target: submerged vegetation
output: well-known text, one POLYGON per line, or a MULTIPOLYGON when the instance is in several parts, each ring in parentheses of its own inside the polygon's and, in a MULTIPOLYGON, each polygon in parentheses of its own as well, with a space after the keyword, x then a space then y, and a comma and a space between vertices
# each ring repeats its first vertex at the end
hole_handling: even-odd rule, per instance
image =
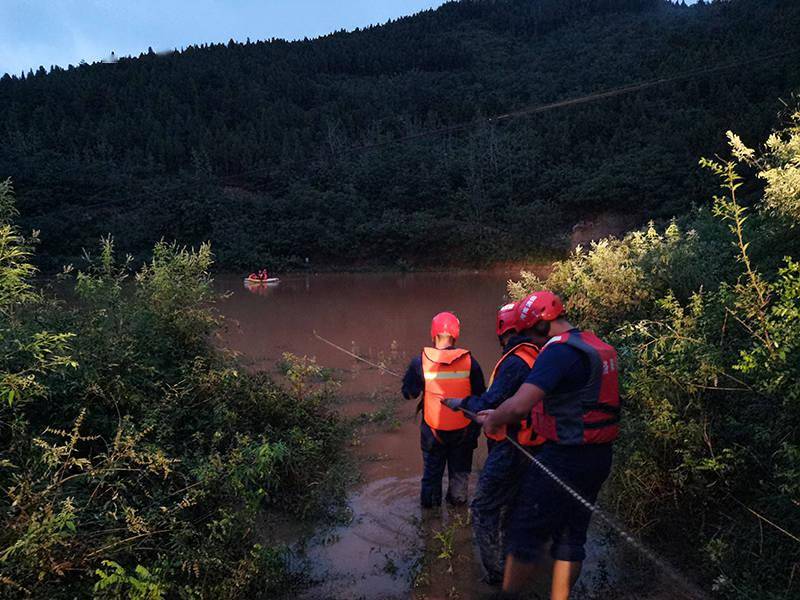
POLYGON ((271 597, 302 583, 288 567, 286 549, 265 524, 284 515, 305 519, 329 514, 343 498, 342 446, 347 437, 343 424, 330 412, 327 387, 314 385, 320 371, 313 363, 287 355, 286 362, 291 388, 283 388, 262 374, 249 374, 211 344, 218 322, 208 272, 213 258, 207 245, 195 251, 159 242, 151 261, 134 273, 130 260, 118 260, 109 238, 86 270, 64 272, 57 287, 61 301, 51 289, 37 289, 31 281, 35 239, 24 237, 14 223, 16 215, 9 182, 0 185, 0 534, 0 597, 73 598, 77 597, 192 598, 271 597))
POLYGON ((161 237, 192 246, 213 239, 217 262, 224 267, 301 267, 360 266, 474 265, 481 262, 524 259, 548 249, 564 250, 571 226, 609 213, 628 216, 639 223, 652 216, 668 217, 705 200, 706 182, 695 168, 696 158, 724 150, 723 130, 736 127, 747 137, 767 135, 781 98, 800 85, 800 61, 789 51, 800 46, 800 4, 794 0, 730 0, 684 4, 662 0, 464 0, 382 25, 295 42, 274 40, 191 46, 181 51, 120 58, 117 62, 38 70, 0 78, 0 178, 15 177, 25 228, 43 231, 39 262, 51 271, 75 260, 102 235, 113 234, 119 249, 144 258, 161 237), (488 122, 484 117, 697 71, 703 74, 649 89, 513 119, 488 122), (482 124, 457 132, 447 128, 476 120, 482 124), (703 72, 719 65, 736 65, 726 70, 703 72))
POLYGON ((789 598, 800 594, 800 312, 800 263, 791 256, 800 256, 800 114, 793 115, 785 128, 770 136, 761 152, 749 148, 733 133, 728 134, 732 157, 729 161, 703 160, 700 164, 720 179, 723 191, 715 197, 711 210, 698 210, 660 231, 655 225, 618 239, 605 239, 557 264, 545 282, 528 273, 509 287, 515 298, 546 285, 565 295, 569 314, 577 321, 608 336, 620 348, 626 416, 609 502, 646 537, 725 598, 789 598))

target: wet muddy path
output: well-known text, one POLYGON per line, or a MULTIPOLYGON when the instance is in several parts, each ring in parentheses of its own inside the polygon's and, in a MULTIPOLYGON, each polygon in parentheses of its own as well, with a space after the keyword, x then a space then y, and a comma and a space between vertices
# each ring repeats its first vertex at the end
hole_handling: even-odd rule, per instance
MULTIPOLYGON (((507 279, 517 273, 456 273, 296 275, 284 278, 277 287, 245 289, 239 277, 218 278, 217 289, 231 293, 219 306, 228 323, 221 343, 240 353, 246 365, 273 372, 284 352, 315 357, 320 365, 333 369, 341 383, 339 412, 360 424, 351 444, 360 476, 348 500, 352 518, 348 524, 315 533, 304 549, 305 564, 310 565, 312 578, 319 582, 306 592, 304 598, 482 598, 493 591, 479 582, 480 570, 474 557, 467 509, 421 511, 418 501, 421 460, 415 402, 404 402, 399 393, 400 380, 353 359, 316 339, 314 332, 399 374, 426 343, 431 315, 443 310, 453 310, 462 320, 462 346, 470 348, 488 377, 500 353, 493 329, 496 308, 504 302, 507 279)), ((475 454, 471 492, 487 451, 483 439, 475 454)), ((584 581, 590 582, 607 571, 587 561, 584 581)), ((602 543, 598 533, 592 544, 602 543)))

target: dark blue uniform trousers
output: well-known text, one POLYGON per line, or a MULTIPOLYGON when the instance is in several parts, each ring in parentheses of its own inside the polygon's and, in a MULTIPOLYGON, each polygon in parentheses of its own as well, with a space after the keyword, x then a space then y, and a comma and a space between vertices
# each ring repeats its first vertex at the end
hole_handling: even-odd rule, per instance
POLYGON ((421 426, 421 447, 424 465, 421 486, 421 506, 428 508, 440 505, 442 500, 442 483, 445 467, 448 472, 448 486, 447 501, 454 505, 465 504, 468 496, 468 482, 471 471, 473 454, 476 447, 480 428, 474 424, 462 429, 451 431, 433 431, 423 419, 421 426))
POLYGON ((480 475, 476 494, 471 504, 472 522, 474 537, 483 567, 486 573, 486 581, 491 584, 502 583, 505 559, 505 531, 508 514, 518 492, 521 480, 527 468, 529 462, 527 458, 507 441, 495 442, 489 440, 490 451, 480 475))

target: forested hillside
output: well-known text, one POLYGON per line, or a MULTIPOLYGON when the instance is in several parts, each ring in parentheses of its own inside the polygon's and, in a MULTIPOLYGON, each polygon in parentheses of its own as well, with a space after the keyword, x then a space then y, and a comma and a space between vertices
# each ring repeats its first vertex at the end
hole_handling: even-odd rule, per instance
POLYGON ((292 266, 308 256, 314 266, 469 263, 522 257, 542 249, 561 247, 572 224, 600 213, 624 213, 639 219, 671 215, 707 200, 707 182, 697 168, 697 156, 711 156, 725 147, 723 132, 734 128, 750 143, 764 138, 790 91, 800 86, 799 54, 784 54, 800 46, 800 3, 793 0, 739 0, 683 6, 660 0, 466 0, 376 27, 291 43, 281 40, 196 46, 165 55, 148 54, 115 62, 33 72, 0 79, 0 180, 13 176, 24 227, 42 230, 39 254, 50 268, 76 257, 102 234, 112 233, 119 249, 143 256, 161 237, 195 245, 211 239, 221 266, 292 266), (737 66, 594 102, 432 135, 418 134, 514 110, 730 63, 737 66))

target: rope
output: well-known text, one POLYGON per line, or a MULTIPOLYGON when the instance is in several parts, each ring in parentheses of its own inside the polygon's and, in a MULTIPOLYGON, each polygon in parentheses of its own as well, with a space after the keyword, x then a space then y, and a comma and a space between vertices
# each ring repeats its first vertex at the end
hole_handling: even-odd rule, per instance
MULTIPOLYGON (((637 540, 621 526, 617 523, 615 519, 601 509, 595 504, 588 501, 579 493, 566 483, 512 437, 505 438, 518 450, 553 480, 565 491, 593 514, 595 514, 622 538, 668 575, 672 580, 680 584, 686 592, 690 593, 692 598, 703 599, 707 598, 706 594, 691 583, 677 570, 637 540)), ((479 415, 466 409, 458 409, 474 420, 479 415)))
MULTIPOLYGON (((672 580, 680 585, 690 597, 699 600, 705 600, 708 596, 667 562, 659 557, 620 525, 614 518, 594 504, 585 499, 582 495, 564 481, 520 444, 511 437, 505 438, 519 451, 546 474, 559 486, 584 507, 603 521, 626 542, 639 552, 660 569, 672 580)), ((324 338, 313 331, 315 337, 338 350, 356 359, 379 369, 400 379, 400 375, 366 359, 324 338)), ((473 420, 477 419, 478 414, 463 408, 459 408, 460 411, 473 420)))
POLYGON ((380 364, 374 363, 350 351, 321 336, 314 329, 313 334, 317 339, 350 356, 357 360, 376 368, 388 374, 397 378, 402 378, 402 376, 380 364))

